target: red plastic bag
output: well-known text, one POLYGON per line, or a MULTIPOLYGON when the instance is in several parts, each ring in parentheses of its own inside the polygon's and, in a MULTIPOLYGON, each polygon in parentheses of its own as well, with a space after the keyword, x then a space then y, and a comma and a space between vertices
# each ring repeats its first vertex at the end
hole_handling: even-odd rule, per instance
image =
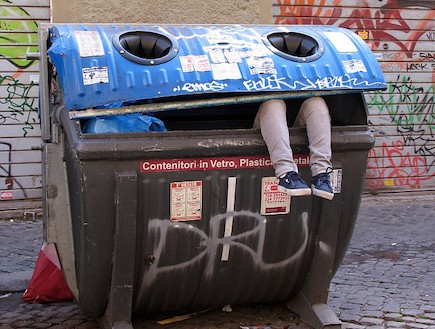
POLYGON ((55 245, 44 242, 38 256, 33 274, 30 280, 28 287, 22 297, 23 302, 35 303, 56 302, 72 300, 74 296, 66 284, 63 276, 55 245))

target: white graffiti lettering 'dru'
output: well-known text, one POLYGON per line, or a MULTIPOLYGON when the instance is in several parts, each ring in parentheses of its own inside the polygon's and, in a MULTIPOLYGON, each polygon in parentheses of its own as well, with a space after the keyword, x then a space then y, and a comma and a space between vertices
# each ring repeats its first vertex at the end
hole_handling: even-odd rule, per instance
POLYGON ((198 263, 205 262, 203 280, 209 280, 213 278, 213 274, 217 272, 215 267, 220 263, 216 259, 220 259, 219 248, 226 243, 233 250, 238 250, 244 253, 245 257, 249 257, 258 269, 265 271, 274 271, 300 260, 307 248, 308 242, 308 215, 305 211, 298 219, 300 226, 300 231, 294 234, 299 237, 297 247, 293 252, 284 256, 280 259, 272 262, 266 260, 265 251, 267 243, 266 226, 267 222, 266 218, 257 213, 249 211, 233 211, 211 217, 208 232, 202 230, 187 223, 156 219, 150 220, 148 225, 150 237, 159 237, 154 239, 153 256, 157 261, 147 265, 147 271, 143 276, 139 285, 141 291, 139 295, 142 295, 144 290, 153 286, 155 280, 164 273, 185 269, 191 267, 198 263), (181 234, 189 234, 197 238, 193 239, 198 243, 197 253, 185 259, 174 259, 173 263, 160 264, 159 260, 165 259, 167 251, 169 245, 175 243, 168 238, 170 231, 176 230, 181 234), (228 216, 233 216, 234 220, 252 221, 254 225, 245 231, 229 236, 222 236, 222 226, 228 216), (255 244, 245 244, 248 238, 254 239, 255 244))
POLYGON ((227 87, 228 85, 225 83, 218 82, 214 81, 210 82, 202 83, 186 83, 182 86, 178 86, 172 90, 175 92, 183 91, 188 92, 216 92, 221 91, 227 87))
POLYGON ((379 82, 370 83, 367 81, 358 82, 356 78, 352 78, 348 75, 319 78, 317 80, 313 81, 309 79, 301 80, 295 80, 290 83, 284 77, 280 78, 274 75, 264 78, 262 77, 257 80, 248 80, 243 82, 245 88, 249 91, 278 90, 300 90, 323 89, 351 89, 363 86, 372 86, 379 85, 379 82))

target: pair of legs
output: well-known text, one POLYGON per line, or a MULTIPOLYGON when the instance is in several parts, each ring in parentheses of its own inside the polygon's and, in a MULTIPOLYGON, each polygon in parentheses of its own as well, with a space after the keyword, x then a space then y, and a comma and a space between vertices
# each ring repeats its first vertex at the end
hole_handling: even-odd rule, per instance
MULTIPOLYGON (((254 122, 254 128, 260 128, 264 140, 267 146, 275 171, 277 177, 282 178, 289 173, 298 173, 298 168, 294 161, 291 146, 286 114, 287 109, 284 100, 271 100, 263 102, 259 109, 254 122)), ((310 166, 313 178, 327 174, 327 179, 332 168, 331 161, 331 128, 329 111, 325 101, 320 97, 312 97, 305 100, 302 104, 295 121, 294 126, 306 126, 310 152, 310 166)), ((296 189, 286 189, 287 194, 294 195, 304 195, 311 194, 311 190, 294 188, 296 189)), ((328 190, 325 195, 318 195, 328 199, 332 199, 331 191, 328 190)))

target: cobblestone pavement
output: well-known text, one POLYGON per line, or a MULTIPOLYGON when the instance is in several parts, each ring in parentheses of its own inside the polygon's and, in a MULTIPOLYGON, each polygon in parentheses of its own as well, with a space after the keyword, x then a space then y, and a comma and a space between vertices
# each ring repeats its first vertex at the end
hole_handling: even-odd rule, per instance
MULTIPOLYGON (((384 198, 364 197, 351 243, 342 264, 331 283, 329 299, 329 304, 343 322, 343 329, 373 328, 408 328, 435 329, 435 204, 433 196, 411 198, 395 197, 390 200, 384 198)), ((84 316, 73 302, 45 304, 29 304, 21 302, 22 292, 26 287, 34 266, 42 241, 42 221, 18 221, 0 221, 0 328, 62 328, 66 329, 81 328, 100 328, 94 319, 84 316)), ((250 327, 265 328, 309 328, 281 305, 262 305, 237 307, 233 306, 231 310, 215 310, 193 315, 188 319, 161 326, 156 321, 157 317, 146 319, 135 318, 132 323, 136 329, 155 329, 232 328, 250 327)))

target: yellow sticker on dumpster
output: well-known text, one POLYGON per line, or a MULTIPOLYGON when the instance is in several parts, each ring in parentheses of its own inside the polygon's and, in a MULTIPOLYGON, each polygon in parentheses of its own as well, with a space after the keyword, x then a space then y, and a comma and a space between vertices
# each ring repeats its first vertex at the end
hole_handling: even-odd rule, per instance
POLYGON ((288 214, 290 211, 290 196, 287 195, 278 191, 278 179, 275 177, 263 177, 262 180, 261 210, 261 215, 267 215, 288 214))
POLYGON ((174 221, 182 221, 201 220, 202 212, 202 181, 184 181, 182 182, 174 182, 170 184, 170 219, 174 221))

